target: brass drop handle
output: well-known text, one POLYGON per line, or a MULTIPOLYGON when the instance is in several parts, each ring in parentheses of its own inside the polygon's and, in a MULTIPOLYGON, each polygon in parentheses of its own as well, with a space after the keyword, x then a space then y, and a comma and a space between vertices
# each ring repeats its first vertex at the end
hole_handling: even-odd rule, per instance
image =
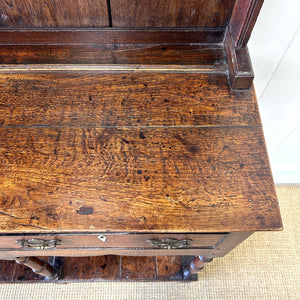
POLYGON ((191 239, 181 240, 174 239, 170 238, 165 238, 167 239, 156 240, 158 239, 152 239, 145 241, 149 244, 155 247, 161 248, 164 249, 177 249, 190 247, 192 241, 191 239))
POLYGON ((48 249, 50 249, 54 248, 59 245, 61 245, 61 241, 59 240, 50 240, 34 239, 30 239, 28 240, 20 240, 16 242, 23 248, 37 249, 41 250, 48 249))

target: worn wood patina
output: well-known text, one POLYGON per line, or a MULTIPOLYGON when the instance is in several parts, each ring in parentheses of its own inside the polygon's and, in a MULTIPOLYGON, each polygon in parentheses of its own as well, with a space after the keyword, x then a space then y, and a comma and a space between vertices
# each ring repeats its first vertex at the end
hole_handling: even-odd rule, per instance
POLYGON ((198 271, 214 258, 224 256, 254 232, 280 230, 282 225, 254 89, 252 82, 254 76, 247 48, 247 43, 263 1, 257 0, 196 1, 192 0, 152 1, 79 1, 35 0, 29 2, 0 0, 0 254, 0 282, 62 281, 95 280, 196 280, 198 271))

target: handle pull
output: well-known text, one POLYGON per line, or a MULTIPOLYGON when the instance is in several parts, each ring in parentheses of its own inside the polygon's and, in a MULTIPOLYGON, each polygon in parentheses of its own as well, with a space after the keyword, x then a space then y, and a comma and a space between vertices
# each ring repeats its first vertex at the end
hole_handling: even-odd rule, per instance
POLYGON ((174 249, 185 248, 190 247, 192 239, 180 240, 169 238, 165 238, 167 239, 156 240, 158 239, 152 239, 145 241, 149 244, 155 247, 156 247, 164 249, 174 249))
POLYGON ((41 250, 48 249, 50 249, 54 248, 59 245, 61 245, 61 241, 59 240, 50 240, 34 239, 30 239, 28 240, 20 240, 16 242, 23 248, 37 249, 41 250))

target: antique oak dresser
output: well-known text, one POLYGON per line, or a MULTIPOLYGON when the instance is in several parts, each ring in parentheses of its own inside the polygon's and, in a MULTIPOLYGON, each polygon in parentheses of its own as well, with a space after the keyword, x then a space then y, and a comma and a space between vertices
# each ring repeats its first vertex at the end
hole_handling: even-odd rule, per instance
POLYGON ((252 84, 253 74, 247 48, 247 44, 263 0, 61 0, 0 0, 0 271, 0 282, 15 282, 95 280, 196 280, 198 271, 209 261, 226 254, 254 232, 280 230, 282 225, 262 129, 255 92, 252 84))

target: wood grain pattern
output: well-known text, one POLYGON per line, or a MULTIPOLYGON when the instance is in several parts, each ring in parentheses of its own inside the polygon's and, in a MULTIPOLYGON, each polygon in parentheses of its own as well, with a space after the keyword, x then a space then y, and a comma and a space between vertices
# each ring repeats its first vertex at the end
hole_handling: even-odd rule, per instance
POLYGON ((228 126, 241 125, 260 125, 258 110, 254 93, 252 89, 248 93, 238 94, 233 92, 228 85, 226 76, 195 74, 131 74, 113 73, 105 74, 88 72, 76 73, 46 73, 1 74, 0 87, 0 126, 79 126, 177 126, 224 125, 228 126))
POLYGON ((205 232, 276 229, 280 227, 277 201, 269 179, 271 175, 264 151, 263 136, 260 128, 255 127, 247 128, 240 127, 184 128, 173 127, 165 128, 146 128, 8 128, 0 130, 1 188, 1 231, 8 232, 46 231, 50 230, 75 231, 108 231, 205 232), (78 213, 88 208, 89 213, 85 214, 78 213))
POLYGON ((88 72, 93 73, 100 72, 104 74, 109 73, 135 73, 133 74, 142 73, 151 73, 186 74, 200 74, 205 75, 212 74, 217 76, 220 75, 227 75, 227 65, 164 65, 160 64, 156 65, 126 64, 121 65, 111 64, 99 64, 95 65, 85 64, 24 64, 7 64, 5 65, 0 65, 0 72, 4 74, 5 73, 13 74, 20 73, 50 73, 61 72, 74 73, 88 72))
POLYGON ((157 27, 224 27, 229 19, 235 1, 229 0, 222 1, 212 0, 208 1, 202 0, 198 1, 194 0, 172 0, 167 3, 162 0, 153 1, 149 0, 136 1, 134 2, 126 0, 111 0, 111 10, 113 27, 128 27, 132 28, 157 27))
POLYGON ((203 43, 218 44, 223 44, 224 32, 224 28, 167 28, 162 28, 136 29, 132 28, 122 29, 110 29, 106 28, 100 29, 85 29, 81 28, 63 29, 9 29, 3 28, 0 32, 0 45, 67 45, 71 46, 78 45, 93 45, 143 44, 157 44, 161 45, 168 44, 199 44, 203 43))
POLYGON ((69 27, 109 27, 109 22, 106 0, 87 0, 83 1, 77 0, 46 0, 42 1, 36 0, 27 1, 19 0, 0 0, 1 13, 0 24, 1 27, 12 28, 18 28, 69 27))
POLYGON ((170 279, 174 280, 179 278, 182 276, 182 272, 181 261, 182 260, 181 256, 158 256, 157 258, 156 256, 157 266, 157 278, 160 280, 170 279))
MULTIPOLYGON (((106 256, 84 257, 79 258, 77 257, 70 257, 56 258, 59 262, 62 274, 62 280, 66 281, 87 280, 120 280, 121 276, 120 271, 120 256, 107 255, 106 256)), ((138 260, 138 258, 135 259, 138 260)))
POLYGON ((0 46, 0 58, 1 64, 94 64, 156 64, 170 64, 207 65, 225 65, 226 63, 222 47, 217 45, 210 46, 206 45, 197 45, 193 46, 187 45, 177 45, 133 44, 115 44, 111 45, 75 46, 63 45, 44 45, 0 46))
MULTIPOLYGON (((150 1, 106 0, 70 1, 47 0, 43 1, 0 0, 1 13, 0 20, 0 166, 0 258, 5 259, 27 256, 62 255, 56 262, 61 264, 65 282, 84 280, 195 280, 195 276, 184 278, 181 256, 169 257, 164 255, 201 255, 208 258, 223 256, 255 231, 266 230, 279 230, 282 226, 252 82, 253 76, 246 46, 263 0, 199 0, 150 1), (38 249, 22 248, 15 242, 33 237, 45 239, 60 239, 61 244, 53 249, 38 249), (178 249, 161 249, 146 242, 148 238, 156 239, 171 238, 192 240, 190 246, 178 249), (227 58, 231 87, 237 89, 250 88, 246 91, 234 91, 227 84, 224 48, 227 58), (106 235, 107 242, 96 238, 99 233, 106 235), (99 29, 108 26, 118 29, 99 29)), ((13 282, 39 282, 42 278, 23 266, 15 266, 11 272, 11 262, 4 264, 0 263, 0 281, 13 282)), ((45 265, 33 257, 24 264, 39 268, 45 265)))
POLYGON ((136 257, 130 256, 122 256, 121 261, 122 261, 121 266, 121 279, 124 280, 140 280, 144 279, 153 280, 157 278, 156 267, 156 258, 154 257, 140 257, 137 261, 136 257))
POLYGON ((252 89, 239 96, 229 89, 225 76, 213 76, 193 74, 142 74, 46 73, 42 74, 2 74, 0 148, 1 231, 6 233, 55 231, 60 232, 103 232, 111 230, 117 232, 167 232, 172 233, 250 231, 279 229, 281 225, 275 191, 273 186, 254 94, 252 89))
POLYGON ((0 260, 0 281, 1 283, 6 282, 10 282, 13 280, 13 276, 15 268, 16 268, 16 264, 14 261, 0 260))

